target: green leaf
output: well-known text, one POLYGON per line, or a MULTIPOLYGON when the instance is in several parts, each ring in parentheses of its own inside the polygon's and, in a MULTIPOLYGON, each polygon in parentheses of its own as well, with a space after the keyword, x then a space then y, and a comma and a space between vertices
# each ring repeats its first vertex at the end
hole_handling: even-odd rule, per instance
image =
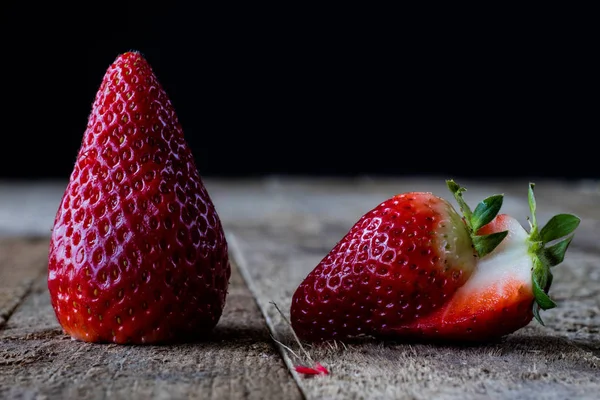
POLYGON ((470 208, 464 200, 461 194, 466 191, 466 188, 460 186, 452 180, 446 180, 447 186, 455 198, 459 206, 462 213, 465 218, 470 229, 472 230, 471 223, 471 216, 472 212, 470 208))
POLYGON ((509 231, 501 231, 503 232, 498 232, 487 235, 477 236, 472 237, 474 246, 479 256, 479 257, 483 257, 493 251, 502 241, 507 235, 509 231))
POLYGON ((537 234, 536 207, 536 202, 534 194, 534 190, 535 184, 530 182, 528 192, 528 198, 529 208, 530 208, 532 232, 534 232, 534 234, 537 234))
POLYGON ((533 279, 533 292, 536 302, 541 309, 545 310, 550 309, 556 307, 556 303, 551 299, 541 287, 537 277, 534 272, 533 279))
POLYGON ((555 266, 563 262, 567 249, 573 238, 573 236, 570 236, 551 246, 544 249, 543 252, 544 257, 550 267, 555 266))
POLYGON ((465 189, 460 187, 454 180, 446 180, 447 186, 453 195, 457 193, 459 191, 464 191, 465 189))
POLYGON ((543 326, 545 326, 545 324, 542 319, 540 315, 540 307, 537 302, 534 302, 532 309, 535 319, 543 326))
POLYGON ((551 286, 554 278, 553 275, 549 269, 547 272, 547 281, 544 290, 547 294, 548 293, 551 286))
POLYGON ((580 225, 580 218, 571 214, 558 214, 551 218, 541 230, 540 233, 541 238, 544 243, 548 243, 552 241, 568 235, 574 231, 580 225))
POLYGON ((471 219, 471 223, 473 231, 476 232, 482 227, 489 223, 495 218, 499 211, 502 205, 503 201, 503 195, 495 195, 487 198, 480 202, 475 209, 472 215, 471 219))

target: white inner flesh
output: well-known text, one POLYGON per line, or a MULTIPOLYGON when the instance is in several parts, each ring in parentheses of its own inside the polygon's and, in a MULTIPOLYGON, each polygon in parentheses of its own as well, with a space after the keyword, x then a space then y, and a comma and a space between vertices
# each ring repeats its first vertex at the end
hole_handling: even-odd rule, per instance
MULTIPOLYGON (((465 296, 471 296, 479 292, 487 292, 493 290, 498 295, 494 297, 495 303, 516 295, 514 285, 515 281, 519 282, 526 288, 532 288, 532 273, 533 263, 532 258, 528 251, 528 234, 516 219, 508 217, 504 229, 509 229, 509 234, 494 251, 479 260, 472 275, 462 287, 455 293, 456 299, 465 296)), ((487 306, 493 308, 495 304, 487 304, 487 306)))

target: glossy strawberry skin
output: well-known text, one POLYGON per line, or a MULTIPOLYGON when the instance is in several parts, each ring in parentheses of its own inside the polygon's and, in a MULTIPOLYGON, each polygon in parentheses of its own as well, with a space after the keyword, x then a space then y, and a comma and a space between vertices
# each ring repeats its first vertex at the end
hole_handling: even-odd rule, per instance
POLYGON ((415 193, 400 194, 379 205, 361 217, 297 288, 292 298, 291 313, 291 325, 300 338, 308 340, 323 340, 356 336, 385 334, 390 327, 416 319, 442 306, 468 278, 475 264, 475 256, 467 230, 460 217, 448 202, 430 193, 415 193))
POLYGON ((211 330, 219 321, 225 303, 230 274, 227 244, 220 219, 198 171, 172 104, 150 66, 139 52, 121 54, 108 69, 97 93, 74 167, 56 215, 49 248, 48 287, 56 317, 66 333, 77 339, 91 342, 152 343, 192 340, 211 330))

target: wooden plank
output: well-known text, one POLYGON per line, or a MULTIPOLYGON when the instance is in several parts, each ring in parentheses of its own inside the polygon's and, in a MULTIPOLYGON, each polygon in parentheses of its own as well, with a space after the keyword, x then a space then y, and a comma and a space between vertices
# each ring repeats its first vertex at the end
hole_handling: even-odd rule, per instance
MULTIPOLYGON (((536 185, 540 223, 557 211, 579 213, 584 219, 565 263, 558 268, 552 295, 559 298, 559 308, 545 312, 546 327, 530 326, 500 343, 474 348, 416 346, 390 342, 353 343, 332 348, 308 348, 312 354, 332 370, 332 376, 308 380, 292 374, 308 398, 483 398, 592 398, 598 389, 598 379, 590 374, 598 365, 600 346, 598 339, 598 252, 595 241, 600 229, 599 187, 596 182, 566 182, 548 181, 536 185)), ((217 329, 226 342, 235 342, 233 354, 252 351, 251 342, 270 348, 265 362, 236 381, 224 378, 233 368, 225 361, 208 360, 215 357, 228 358, 228 350, 217 350, 217 340, 194 347, 126 350, 116 346, 88 346, 65 339, 56 325, 45 292, 45 281, 40 279, 33 292, 16 312, 0 338, 0 348, 8 359, 0 370, 0 397, 36 397, 131 398, 128 394, 134 393, 141 398, 185 397, 193 390, 202 391, 194 396, 204 398, 237 395, 242 398, 301 397, 283 366, 269 366, 270 357, 274 356, 266 330, 256 335, 247 329, 259 315, 227 319, 227 311, 217 329), (265 368, 272 368, 277 378, 264 378, 265 368), (168 357, 178 360, 172 368, 161 362, 168 357), (218 391, 215 386, 229 388, 218 391)), ((293 289, 361 214, 389 196, 406 190, 428 190, 448 198, 448 193, 442 178, 428 177, 377 179, 281 179, 274 177, 260 180, 208 180, 206 184, 235 247, 244 261, 242 268, 276 337, 297 351, 288 328, 270 302, 274 301, 287 313, 293 289)), ((62 190, 61 183, 36 185, 0 186, 0 203, 0 235, 26 234, 47 235, 62 190), (19 215, 36 216, 23 223, 19 215)), ((504 212, 516 213, 524 224, 529 211, 525 201, 527 181, 471 181, 458 178, 458 182, 470 188, 465 196, 471 205, 494 192, 505 192, 504 212)), ((297 360, 286 355, 285 362, 290 368, 297 360)), ((258 354, 250 354, 244 364, 252 364, 258 354)), ((240 310, 252 302, 248 294, 240 310)))
MULTIPOLYGON (((301 394, 272 341, 264 320, 251 294, 244 284, 234 263, 229 293, 223 316, 211 337, 200 342, 180 345, 146 346, 100 345, 73 341, 62 333, 50 305, 45 276, 38 276, 31 292, 12 316, 0 334, 0 398, 12 399, 23 398, 134 399, 259 399, 272 398, 301 399, 301 394)), ((28 252, 43 256, 42 247, 30 247, 28 252)))
MULTIPOLYGON (((205 183, 224 222, 236 226, 252 226, 285 222, 294 219, 296 210, 310 210, 309 222, 318 219, 343 221, 348 222, 347 217, 366 210, 388 196, 404 191, 413 190, 431 191, 440 196, 448 197, 449 193, 444 183, 445 177, 407 177, 373 178, 367 176, 356 178, 289 178, 269 177, 253 179, 206 179, 205 183), (293 205, 281 200, 282 192, 286 193, 293 205), (337 207, 329 207, 334 202, 337 207)), ((58 180, 37 182, 0 182, 0 237, 23 236, 49 236, 56 210, 67 182, 58 180)), ((536 193, 554 203, 559 202, 561 206, 569 205, 571 212, 578 212, 587 219, 591 217, 599 220, 597 202, 600 195, 600 183, 593 181, 571 181, 541 180, 536 182, 536 193)), ((481 200, 481 196, 502 192, 510 195, 503 206, 508 209, 516 204, 520 208, 519 215, 525 216, 528 211, 526 205, 521 201, 526 195, 528 179, 514 179, 509 182, 498 180, 482 181, 457 177, 457 182, 467 187, 465 198, 472 203, 481 200), (512 198, 520 200, 513 203, 512 198)), ((542 220, 548 213, 544 206, 540 211, 542 220)))
MULTIPOLYGON (((563 264, 556 269, 553 294, 559 302, 559 308, 544 312, 546 327, 533 323, 501 341, 479 346, 438 346, 387 341, 366 341, 328 346, 306 346, 313 357, 331 370, 332 375, 306 379, 293 372, 306 398, 329 398, 466 399, 470 398, 521 399, 596 399, 600 386, 600 344, 597 339, 600 327, 600 256, 574 245, 563 264)), ((237 226, 231 240, 234 251, 241 254, 240 266, 276 338, 301 356, 301 350, 294 343, 290 328, 273 305, 277 304, 287 317, 293 292, 300 282, 361 215, 391 194, 407 190, 432 190, 446 197, 444 185, 423 180, 392 180, 388 182, 366 181, 345 183, 325 182, 275 182, 263 188, 265 198, 278 199, 271 214, 256 204, 264 219, 259 226, 237 226)), ((480 195, 508 192, 505 212, 522 212, 523 222, 528 212, 525 181, 519 186, 498 182, 479 183, 470 181, 469 197, 481 200, 480 195)), ((572 212, 572 202, 566 192, 540 193, 538 203, 544 203, 544 218, 555 212, 572 212)), ((583 210, 590 219, 600 216, 600 202, 592 202, 583 210)), ((302 361, 286 352, 286 363, 290 367, 302 361)), ((589 225, 587 233, 598 237, 599 230, 589 225)))
POLYGON ((68 181, 0 181, 0 237, 45 237, 49 236, 58 207, 68 181))
POLYGON ((44 239, 30 239, 26 240, 16 239, 2 239, 0 242, 0 331, 10 316, 29 291, 36 277, 44 273, 47 261, 48 241, 44 239))

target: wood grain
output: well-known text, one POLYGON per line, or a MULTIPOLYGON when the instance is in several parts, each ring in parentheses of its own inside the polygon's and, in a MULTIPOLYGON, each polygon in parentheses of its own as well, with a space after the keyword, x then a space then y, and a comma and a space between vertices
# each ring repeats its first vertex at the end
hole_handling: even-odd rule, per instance
MULTIPOLYGON (((597 399, 600 391, 600 254, 597 243, 600 232, 600 185, 594 181, 537 180, 538 222, 543 223, 557 212, 574 212, 583 219, 564 263, 557 267, 551 293, 560 306, 544 313, 545 326, 534 323, 500 341, 479 346, 437 346, 404 342, 366 340, 349 343, 336 342, 323 346, 303 345, 310 355, 330 369, 332 375, 307 378, 295 373, 294 365, 310 362, 296 343, 283 317, 288 317, 291 295, 300 282, 363 213, 395 193, 415 190, 430 191, 452 201, 442 178, 432 177, 321 179, 268 177, 248 180, 207 180, 206 184, 225 227, 236 266, 225 311, 212 337, 202 342, 175 346, 135 346, 95 345, 72 341, 62 333, 54 318, 45 284, 45 262, 49 229, 65 183, 0 185, 0 259, 0 351, 0 398, 163 399, 205 398, 292 399, 516 399, 597 399), (36 240, 13 239, 15 235, 37 236, 36 240)), ((526 227, 529 210, 527 203, 527 180, 456 180, 467 187, 465 198, 471 206, 491 194, 505 193, 503 211, 516 216, 526 227)))
MULTIPOLYGON (((337 342, 322 346, 305 345, 312 357, 331 369, 332 375, 307 379, 293 372, 306 398, 435 399, 493 398, 498 399, 595 399, 600 388, 600 343, 598 339, 600 324, 600 257, 574 241, 566 261, 556 269, 553 295, 559 302, 559 308, 544 312, 546 327, 534 323, 501 341, 480 346, 463 347, 366 340, 352 343, 337 342)), ((292 294, 299 283, 362 214, 393 193, 408 190, 430 190, 445 196, 443 185, 420 181, 398 181, 385 183, 367 182, 349 185, 282 184, 269 195, 280 203, 271 205, 274 212, 270 215, 260 211, 265 219, 260 226, 237 227, 232 234, 233 250, 239 254, 241 267, 276 338, 301 357, 284 350, 287 366, 308 362, 292 338, 291 330, 272 303, 277 304, 287 318, 292 294)), ((587 224, 582 235, 598 235, 597 224, 600 214, 597 192, 587 196, 571 189, 556 187, 537 191, 540 223, 556 212, 585 212, 587 224)), ((470 182, 467 200, 472 204, 493 193, 506 193, 504 211, 523 216, 524 223, 529 212, 527 201, 527 182, 504 184, 470 182)))
MULTIPOLYGON (((0 398, 95 399, 253 399, 276 398, 283 394, 290 399, 301 399, 301 394, 269 336, 269 332, 252 296, 244 284, 234 264, 229 294, 223 316, 211 337, 201 342, 170 346, 129 346, 88 344, 72 340, 62 333, 50 305, 45 275, 39 275, 24 302, 16 309, 0 334, 0 398)), ((24 251, 15 254, 23 266, 34 265, 33 270, 40 272, 40 261, 44 256, 44 246, 34 246, 12 241, 12 248, 22 245, 24 251)))
POLYGON ((29 291, 36 277, 44 274, 47 261, 48 241, 44 239, 30 239, 26 240, 16 239, 4 239, 0 241, 0 330, 4 326, 7 320, 29 291))

